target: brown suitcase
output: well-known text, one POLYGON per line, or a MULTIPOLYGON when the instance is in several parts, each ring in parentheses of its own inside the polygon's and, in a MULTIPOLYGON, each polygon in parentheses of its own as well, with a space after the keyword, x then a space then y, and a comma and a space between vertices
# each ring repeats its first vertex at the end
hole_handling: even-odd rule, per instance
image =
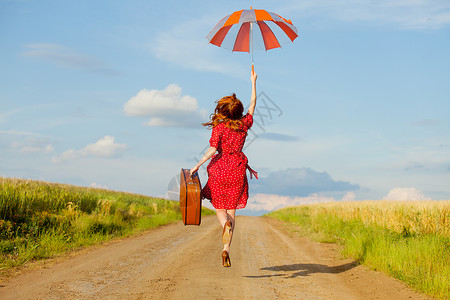
POLYGON ((190 174, 190 170, 186 169, 181 169, 180 180, 180 207, 183 221, 185 225, 200 225, 201 221, 201 210, 202 206, 201 193, 201 186, 200 179, 196 171, 191 178, 190 174))

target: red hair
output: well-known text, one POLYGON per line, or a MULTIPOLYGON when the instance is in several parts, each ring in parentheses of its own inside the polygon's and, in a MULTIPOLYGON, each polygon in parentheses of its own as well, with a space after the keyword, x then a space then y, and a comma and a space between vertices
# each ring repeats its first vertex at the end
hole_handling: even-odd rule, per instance
POLYGON ((211 116, 211 120, 208 122, 201 125, 206 126, 213 128, 222 122, 226 126, 234 130, 242 130, 243 121, 241 119, 243 115, 244 108, 242 102, 238 99, 234 93, 230 96, 226 96, 222 98, 216 102, 217 104, 214 112, 211 116))

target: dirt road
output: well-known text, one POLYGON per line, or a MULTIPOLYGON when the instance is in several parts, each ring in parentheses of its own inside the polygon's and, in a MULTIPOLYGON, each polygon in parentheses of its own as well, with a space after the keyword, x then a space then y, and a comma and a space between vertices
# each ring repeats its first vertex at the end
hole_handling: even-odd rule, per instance
POLYGON ((428 299, 423 296, 413 292, 396 280, 354 264, 351 260, 339 260, 335 246, 313 242, 303 237, 292 237, 281 222, 265 218, 239 216, 230 254, 232 266, 228 268, 221 267, 221 229, 215 217, 203 218, 201 227, 185 226, 179 223, 152 230, 140 236, 122 240, 78 254, 64 261, 22 274, 2 283, 0 289, 0 299, 365 299, 428 299))

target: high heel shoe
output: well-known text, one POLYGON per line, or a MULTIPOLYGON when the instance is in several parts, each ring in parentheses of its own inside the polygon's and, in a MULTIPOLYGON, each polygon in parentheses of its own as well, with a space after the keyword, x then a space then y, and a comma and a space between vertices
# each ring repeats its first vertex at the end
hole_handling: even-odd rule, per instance
POLYGON ((225 250, 223 250, 222 255, 222 261, 223 267, 230 267, 231 265, 230 257, 229 256, 227 251, 225 250))
POLYGON ((224 224, 222 238, 223 244, 228 244, 230 242, 231 238, 231 233, 232 225, 231 221, 228 221, 224 224))

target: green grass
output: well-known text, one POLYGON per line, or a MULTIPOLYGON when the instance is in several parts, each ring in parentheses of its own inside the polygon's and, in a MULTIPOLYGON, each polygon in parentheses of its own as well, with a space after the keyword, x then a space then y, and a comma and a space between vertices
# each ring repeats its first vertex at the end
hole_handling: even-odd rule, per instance
POLYGON ((352 258, 360 263, 385 273, 401 280, 413 288, 417 290, 441 299, 450 299, 450 238, 447 230, 441 230, 449 219, 449 201, 436 204, 440 213, 436 211, 432 204, 427 208, 402 205, 397 203, 381 203, 374 201, 370 203, 342 203, 307 205, 279 210, 268 214, 268 216, 282 220, 292 225, 303 235, 308 235, 321 242, 340 243, 343 256, 352 258), (411 218, 417 223, 423 223, 417 215, 427 218, 428 222, 440 224, 434 232, 427 229, 426 233, 411 230, 410 228, 425 228, 412 224, 411 218), (397 210, 401 211, 406 216, 414 216, 410 218, 403 218, 404 225, 399 223, 400 217, 396 220, 388 220, 393 214, 383 212, 397 210), (379 221, 373 221, 375 214, 379 221), (431 218, 432 215, 436 216, 434 222, 431 218))
MULTIPOLYGON (((0 177, 0 269, 4 275, 10 269, 32 261, 54 257, 65 252, 96 244, 116 238, 128 236, 141 232, 145 230, 181 220, 180 208, 177 202, 135 194, 44 182, 0 177)), ((203 208, 203 215, 213 214, 210 210, 203 208)))

